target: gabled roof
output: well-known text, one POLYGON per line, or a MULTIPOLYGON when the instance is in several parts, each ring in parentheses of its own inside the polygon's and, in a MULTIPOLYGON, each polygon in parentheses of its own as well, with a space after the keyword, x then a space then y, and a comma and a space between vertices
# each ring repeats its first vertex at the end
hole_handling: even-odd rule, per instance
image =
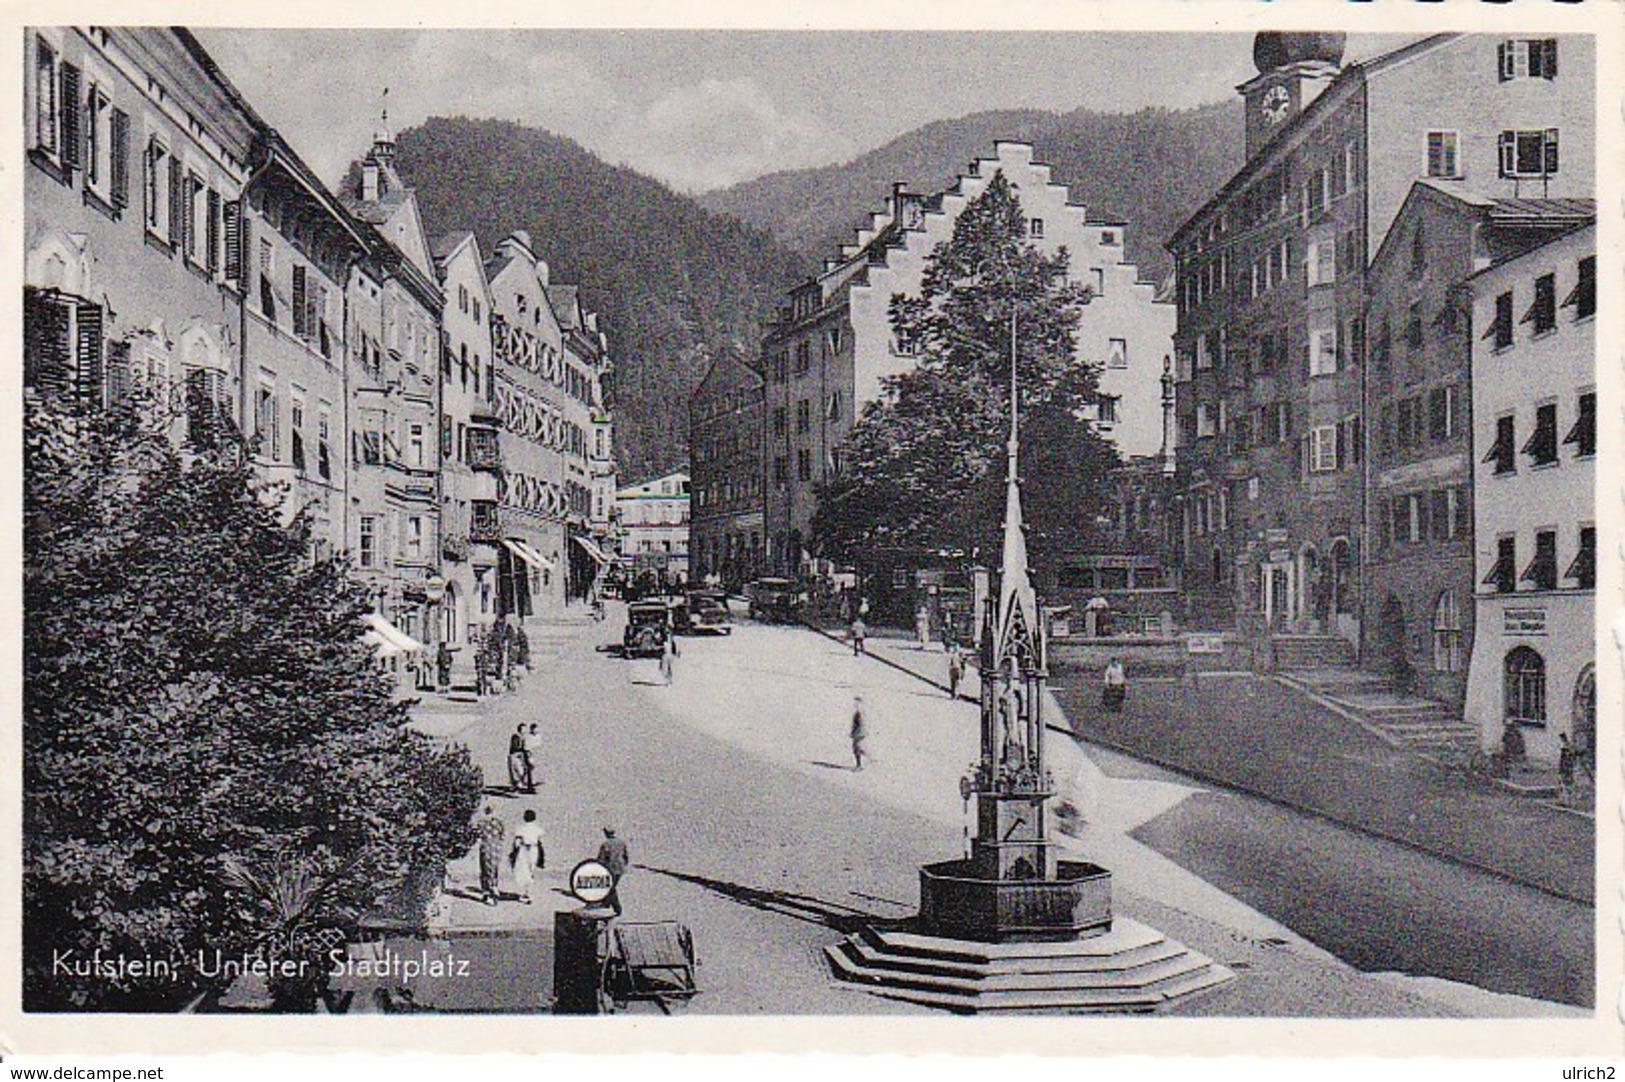
POLYGON ((1591 198, 1561 198, 1539 199, 1512 198, 1495 200, 1489 217, 1497 224, 1510 225, 1522 224, 1559 226, 1566 224, 1580 224, 1594 219, 1596 215, 1596 200, 1591 198))

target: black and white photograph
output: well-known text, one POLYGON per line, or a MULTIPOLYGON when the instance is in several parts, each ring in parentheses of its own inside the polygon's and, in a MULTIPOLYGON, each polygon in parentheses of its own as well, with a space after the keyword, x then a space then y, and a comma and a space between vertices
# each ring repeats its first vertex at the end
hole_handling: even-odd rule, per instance
MULTIPOLYGON (((1340 1048, 1384 1051, 1369 1022, 1528 1024, 1547 1053, 1618 1046, 1619 571, 1616 503, 1618 317, 1597 296, 1619 296, 1619 6, 1437 4, 1429 22, 1290 6, 1144 5, 1137 23, 808 22, 665 16, 647 24, 303 26, 267 7, 90 26, 23 16, 16 148, 20 508, 18 833, 14 1023, 71 1050, 74 1026, 162 1015, 197 1038, 259 1017, 316 1016, 332 1041, 349 1018, 598 1016, 598 1031, 672 1045, 709 1017, 712 1035, 787 1016, 970 1042, 989 1016, 1066 1021, 1051 1051, 1088 1055, 1084 1032, 1156 1054, 1175 1020, 1249 1024, 1307 1056, 1292 1036, 1335 1021, 1340 1048)), ((1436 1045, 1469 1053, 1493 1025, 1436 1045)))

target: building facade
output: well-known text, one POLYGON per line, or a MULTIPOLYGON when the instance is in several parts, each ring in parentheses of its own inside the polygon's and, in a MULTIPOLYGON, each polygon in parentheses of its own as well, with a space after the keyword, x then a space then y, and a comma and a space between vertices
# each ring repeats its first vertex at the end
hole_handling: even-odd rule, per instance
POLYGON ((1342 65, 1342 34, 1260 34, 1254 45, 1258 74, 1238 88, 1246 102, 1247 164, 1170 238, 1178 281, 1177 352, 1186 599, 1191 619, 1221 627, 1240 619, 1276 630, 1333 634, 1370 652, 1362 575, 1369 556, 1365 474, 1370 428, 1364 395, 1369 333, 1364 308, 1368 259, 1419 177, 1461 185, 1489 198, 1587 196, 1593 182, 1593 48, 1588 38, 1507 39, 1457 34, 1434 35, 1370 60, 1342 65))
MULTIPOLYGON (((440 607, 447 583, 441 572, 440 409, 441 320, 444 304, 413 193, 395 171, 393 138, 383 129, 364 158, 356 188, 342 193, 347 210, 370 230, 370 256, 351 277, 347 296, 351 327, 348 369, 353 446, 348 491, 353 532, 350 546, 359 572, 376 592, 379 613, 406 634, 431 649, 438 645, 444 625, 440 607)), ((419 683, 427 681, 428 667, 419 668, 419 683)))
POLYGON ((563 352, 560 375, 553 395, 563 428, 562 481, 566 501, 565 528, 568 541, 564 550, 566 597, 571 600, 587 599, 600 575, 610 561, 600 542, 607 537, 608 516, 614 509, 597 506, 605 488, 613 495, 612 425, 603 387, 611 366, 607 337, 600 328, 598 315, 583 308, 577 286, 548 284, 545 291, 560 329, 563 352))
POLYGON ((442 320, 443 337, 439 362, 442 549, 445 584, 441 608, 443 640, 452 652, 456 683, 473 677, 476 646, 497 615, 499 542, 488 535, 475 539, 474 506, 497 504, 502 464, 497 418, 492 408, 485 374, 493 358, 490 324, 491 300, 479 244, 471 232, 462 231, 435 239, 432 250, 445 302, 442 320))
POLYGON ((1049 255, 1064 246, 1070 254, 1070 276, 1092 291, 1077 330, 1078 359, 1098 366, 1100 399, 1094 421, 1099 432, 1127 456, 1158 454, 1162 443, 1161 372, 1171 348, 1174 306, 1158 300, 1156 286, 1140 281, 1136 266, 1123 262, 1125 224, 1090 219, 1086 208, 1071 201, 1067 187, 1053 182, 1050 166, 1034 161, 1030 144, 1000 141, 993 157, 976 161, 951 189, 926 197, 895 186, 888 205, 817 276, 797 286, 763 338, 768 477, 764 503, 767 563, 781 574, 798 574, 810 564, 807 547, 816 500, 815 486, 841 471, 840 446, 864 406, 880 397, 883 380, 915 365, 916 357, 892 332, 888 311, 893 294, 918 294, 926 261, 938 243, 949 240, 959 214, 1001 171, 1010 182, 1028 218, 1030 240, 1049 255))
POLYGON ((635 575, 651 570, 671 584, 688 580, 690 568, 690 474, 686 471, 678 471, 620 490, 617 494, 617 507, 621 518, 622 540, 621 565, 635 575))
POLYGON ((1452 183, 1417 180, 1373 259, 1367 274, 1369 351, 1365 396, 1371 421, 1365 519, 1369 523, 1364 614, 1373 665, 1391 672, 1398 683, 1459 709, 1465 694, 1468 659, 1472 652, 1474 584, 1471 437, 1472 320, 1462 284, 1472 274, 1593 218, 1593 200, 1487 199, 1452 183))
POLYGON ((1596 725, 1595 644, 1597 381, 1595 329, 1596 296, 1596 230, 1591 224, 1477 273, 1468 282, 1476 334, 1473 349, 1473 456, 1477 497, 1475 501, 1476 627, 1466 701, 1466 719, 1479 724, 1485 750, 1500 748, 1504 727, 1518 727, 1531 760, 1555 763, 1565 735, 1594 766, 1596 725))
POLYGON ((39 27, 25 35, 24 294, 24 386, 70 392, 87 408, 97 408, 139 385, 185 413, 178 436, 205 442, 217 423, 239 424, 243 417, 244 270, 240 242, 244 185, 264 147, 262 124, 215 72, 186 33, 155 28, 39 27))
POLYGON ((695 579, 716 579, 734 590, 763 574, 763 494, 764 384, 760 374, 741 357, 728 350, 714 360, 690 399, 691 509, 691 562, 695 579))

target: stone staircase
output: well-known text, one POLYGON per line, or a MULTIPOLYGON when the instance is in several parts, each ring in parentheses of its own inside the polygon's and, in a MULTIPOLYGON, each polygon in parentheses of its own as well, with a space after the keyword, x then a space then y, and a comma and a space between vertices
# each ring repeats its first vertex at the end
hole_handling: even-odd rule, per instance
POLYGON ((1472 753, 1479 745, 1480 735, 1477 728, 1437 701, 1392 691, 1384 678, 1346 666, 1330 666, 1277 673, 1280 682, 1325 700, 1391 746, 1411 750, 1437 758, 1461 759, 1472 753))
POLYGON ((1276 671, 1283 672, 1337 668, 1354 668, 1357 658, 1354 647, 1342 638, 1326 635, 1278 635, 1272 637, 1276 671))
POLYGON ((1087 939, 1032 943, 982 943, 870 926, 825 951, 834 976, 877 995, 961 1013, 1008 1012, 1143 1013, 1233 979, 1231 970, 1133 920, 1118 915, 1110 931, 1087 939))

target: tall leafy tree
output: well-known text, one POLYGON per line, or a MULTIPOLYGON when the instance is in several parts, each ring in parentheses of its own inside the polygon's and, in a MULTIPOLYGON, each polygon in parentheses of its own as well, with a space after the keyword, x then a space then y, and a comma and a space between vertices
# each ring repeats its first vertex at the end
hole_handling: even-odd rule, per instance
MULTIPOLYGON (((310 953, 322 933, 340 932, 416 871, 433 874, 467 845, 481 780, 464 749, 445 749, 404 727, 409 715, 360 638, 368 600, 342 560, 313 557, 304 517, 283 523, 278 490, 257 479, 240 442, 228 433, 207 449, 181 451, 168 436, 169 420, 149 402, 83 416, 30 396, 25 403, 24 602, 24 1003, 28 1009, 172 1010, 210 987, 197 957, 310 953), (173 959, 173 980, 99 971, 78 975, 100 953, 100 959, 173 959)), ((325 964, 304 980, 272 985, 273 998, 283 1010, 313 1007, 325 964)))
POLYGON ((1097 399, 1099 361, 1076 356, 1077 327, 1087 315, 1088 289, 1070 279, 1068 252, 1044 253, 1029 241, 1027 221, 1018 198, 1001 170, 957 218, 952 235, 928 256, 918 296, 895 295, 890 306, 891 327, 898 342, 918 355, 918 365, 885 381, 881 397, 867 407, 844 444, 841 473, 821 486, 813 530, 821 554, 861 565, 874 550, 992 552, 1000 515, 1010 412, 1012 329, 1022 431, 1024 503, 1035 560, 1086 540, 1101 510, 1104 482, 1117 454, 1083 418, 1097 399))

